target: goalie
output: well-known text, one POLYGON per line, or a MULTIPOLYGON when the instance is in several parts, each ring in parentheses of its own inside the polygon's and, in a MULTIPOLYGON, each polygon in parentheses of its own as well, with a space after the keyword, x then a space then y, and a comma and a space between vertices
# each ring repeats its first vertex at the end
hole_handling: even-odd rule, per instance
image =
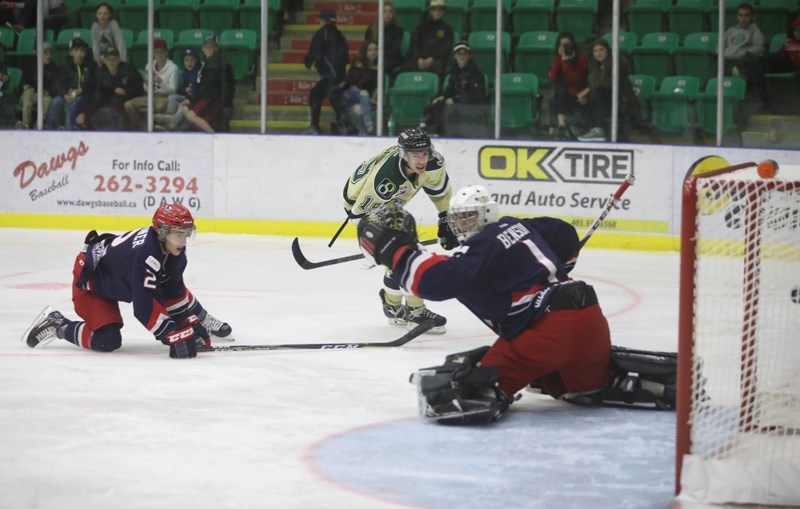
POLYGON ((418 389, 421 415, 446 424, 488 423, 498 419, 507 409, 518 391, 532 384, 541 388, 544 393, 578 403, 644 404, 668 407, 674 395, 664 387, 674 382, 674 358, 664 364, 644 353, 621 368, 613 368, 609 328, 591 285, 570 279, 569 274, 576 261, 581 245, 574 227, 559 219, 544 217, 531 219, 499 218, 497 205, 483 186, 468 186, 458 191, 451 200, 447 216, 451 228, 463 245, 452 257, 429 252, 417 244, 415 219, 398 205, 389 203, 370 213, 358 226, 359 244, 367 257, 392 270, 392 276, 402 288, 423 298, 436 301, 456 298, 500 336, 492 346, 448 356, 443 365, 418 371, 413 377, 418 389), (638 374, 649 373, 652 362, 658 365, 660 378, 643 390, 638 374))

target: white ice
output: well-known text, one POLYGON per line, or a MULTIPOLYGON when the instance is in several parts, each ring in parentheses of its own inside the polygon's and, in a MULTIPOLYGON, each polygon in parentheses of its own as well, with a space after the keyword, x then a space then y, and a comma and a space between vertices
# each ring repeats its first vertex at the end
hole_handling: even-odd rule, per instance
MULTIPOLYGON (((665 508, 672 504, 674 461, 674 413, 609 409, 581 409, 527 392, 495 426, 477 428, 444 427, 418 419, 414 387, 407 382, 410 372, 441 363, 447 354, 491 343, 495 336, 456 302, 429 303, 430 308, 448 317, 447 335, 425 335, 400 348, 206 353, 193 360, 175 360, 132 316, 130 305, 121 304, 125 321, 122 349, 108 354, 84 351, 62 340, 31 350, 19 338, 46 304, 74 319, 69 286, 73 261, 86 232, 4 229, 0 249, 0 321, 4 331, 0 345, 0 508, 459 508, 665 508)), ((238 344, 390 341, 405 331, 386 324, 377 296, 383 272, 358 261, 304 272, 292 259, 289 238, 201 233, 190 247, 186 283, 211 313, 231 323, 238 344)), ((678 254, 585 249, 573 274, 594 285, 610 322, 614 344, 653 350, 675 351, 677 343, 678 254)), ((342 238, 329 250, 322 239, 300 239, 308 258, 314 261, 358 252, 353 239, 342 238)))

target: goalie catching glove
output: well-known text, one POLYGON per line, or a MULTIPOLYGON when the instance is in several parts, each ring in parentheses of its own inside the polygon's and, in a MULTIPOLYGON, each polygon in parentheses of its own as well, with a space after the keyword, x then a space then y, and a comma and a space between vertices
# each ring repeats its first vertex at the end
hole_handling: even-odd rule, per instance
POLYGON ((448 221, 448 211, 439 213, 438 228, 438 240, 440 245, 446 250, 451 250, 457 248, 460 244, 459 240, 451 228, 448 221))
POLYGON ((169 346, 170 350, 169 354, 171 358, 192 358, 197 356, 197 345, 198 341, 204 344, 210 344, 210 339, 207 330, 201 325, 200 321, 196 315, 189 315, 178 323, 174 328, 156 337, 163 343, 169 346))
POLYGON ((447 356, 443 365, 420 370, 412 375, 412 380, 417 387, 420 416, 431 419, 441 424, 487 424, 498 420, 513 401, 499 389, 497 367, 480 367, 479 362, 489 348, 489 346, 447 356))
POLYGON ((366 258, 377 264, 392 268, 397 265, 402 255, 410 249, 414 250, 418 240, 414 217, 393 201, 382 205, 372 211, 359 222, 357 230, 359 245, 366 258))

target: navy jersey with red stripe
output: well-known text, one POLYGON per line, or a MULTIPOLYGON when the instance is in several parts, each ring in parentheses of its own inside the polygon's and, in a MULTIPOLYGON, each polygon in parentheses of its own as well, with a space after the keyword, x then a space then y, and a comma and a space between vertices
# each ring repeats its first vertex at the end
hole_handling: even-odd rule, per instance
POLYGON ((163 252, 154 229, 149 226, 120 235, 106 234, 87 238, 85 265, 76 285, 112 300, 132 303, 135 317, 156 337, 175 328, 175 322, 170 316, 169 308, 186 308, 187 299, 193 300, 192 294, 185 289, 183 275, 187 262, 185 249, 177 256, 163 252))
POLYGON ((392 277, 406 290, 425 299, 436 301, 456 298, 503 338, 512 339, 523 331, 544 312, 555 288, 561 283, 569 280, 568 274, 574 265, 579 249, 579 239, 573 226, 558 219, 546 217, 531 219, 503 217, 496 223, 489 224, 480 232, 472 236, 451 256, 432 253, 421 248, 403 255, 393 269, 392 277))

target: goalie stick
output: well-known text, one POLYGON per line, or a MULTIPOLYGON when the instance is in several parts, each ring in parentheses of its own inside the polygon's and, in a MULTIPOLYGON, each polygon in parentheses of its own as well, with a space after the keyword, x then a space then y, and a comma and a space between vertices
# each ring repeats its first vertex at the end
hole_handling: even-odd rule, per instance
POLYGON ((198 346, 197 352, 255 351, 306 349, 320 350, 351 349, 378 347, 397 347, 402 346, 431 329, 435 325, 434 320, 429 319, 424 321, 414 328, 395 340, 387 342, 359 342, 325 343, 287 344, 269 345, 240 345, 218 346, 198 346))
MULTIPOLYGON (((348 255, 343 257, 330 259, 319 262, 313 262, 308 260, 304 255, 299 245, 299 240, 296 236, 292 243, 292 253, 295 260, 302 269, 309 270, 352 261, 364 258, 363 254, 348 255)), ((439 239, 429 239, 420 243, 423 245, 431 245, 437 243, 439 239)))

